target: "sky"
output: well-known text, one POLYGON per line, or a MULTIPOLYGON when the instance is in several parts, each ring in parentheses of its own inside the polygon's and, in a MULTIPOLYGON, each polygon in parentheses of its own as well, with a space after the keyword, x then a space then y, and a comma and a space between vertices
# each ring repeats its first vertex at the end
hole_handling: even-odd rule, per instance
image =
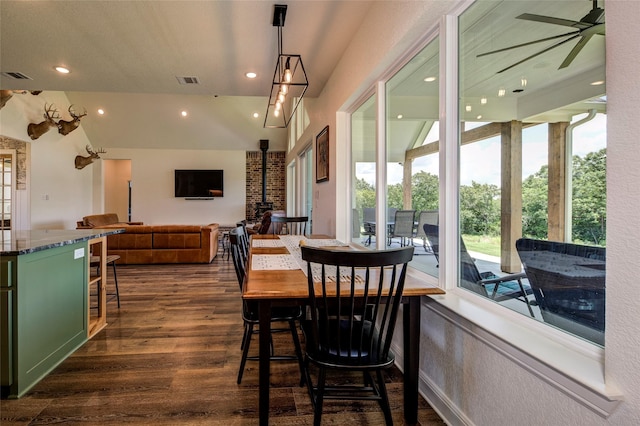
MULTIPOLYGON (((500 187, 500 137, 496 137, 466 145, 461 148, 460 157, 461 185, 469 185, 473 182, 493 184, 500 187)), ((523 179, 537 172, 543 165, 547 164, 547 123, 523 129, 522 163, 523 179)), ((590 152, 594 152, 606 147, 606 115, 598 113, 594 119, 575 128, 573 136, 573 154, 583 157, 590 152)), ((412 172, 425 171, 432 174, 438 175, 438 155, 434 154, 414 160, 412 167, 412 172)), ((356 175, 375 185, 375 163, 357 163, 356 168, 356 175)), ((403 169, 401 164, 389 164, 387 171, 389 184, 402 183, 403 169)), ((582 119, 584 115, 574 117, 574 122, 582 119)))

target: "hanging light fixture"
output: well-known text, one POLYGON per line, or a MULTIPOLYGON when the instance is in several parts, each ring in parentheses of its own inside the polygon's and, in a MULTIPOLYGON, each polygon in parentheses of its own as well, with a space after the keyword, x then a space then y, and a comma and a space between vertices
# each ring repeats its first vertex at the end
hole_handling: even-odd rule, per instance
POLYGON ((286 15, 287 5, 274 5, 273 25, 278 28, 278 57, 276 65, 264 123, 264 128, 287 128, 297 108, 305 93, 308 86, 308 81, 304 67, 300 55, 282 53, 282 29, 284 25, 286 15))

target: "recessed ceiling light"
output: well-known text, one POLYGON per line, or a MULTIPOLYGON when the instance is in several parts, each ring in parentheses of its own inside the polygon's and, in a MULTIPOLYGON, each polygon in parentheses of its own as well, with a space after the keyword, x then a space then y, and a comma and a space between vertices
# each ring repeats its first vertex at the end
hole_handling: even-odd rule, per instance
POLYGON ((521 77, 521 87, 526 87, 528 82, 526 78, 525 77, 521 77))
POLYGON ((403 117, 403 115, 402 114, 398 114, 397 117, 397 119, 402 119, 403 117))
POLYGON ((100 108, 100 109, 97 110, 97 111, 99 115, 104 115, 105 111, 104 110, 100 108))
POLYGON ((435 76, 432 76, 424 78, 424 81, 427 82, 432 82, 436 80, 436 77, 435 76))
POLYGON ((468 103, 465 107, 465 109, 468 113, 469 112, 472 110, 472 106, 469 104, 468 103))
POLYGON ((476 117, 478 120, 482 118, 482 115, 479 115, 476 117))
POLYGON ((254 72, 247 72, 245 75, 247 78, 252 79, 256 78, 257 76, 258 75, 254 72))
POLYGON ((500 88, 498 91, 498 97, 504 97, 506 94, 506 89, 504 88, 500 88))
POLYGON ((590 84, 590 85, 595 86, 602 85, 606 82, 603 80, 598 80, 600 81, 595 81, 591 83, 590 84))
POLYGON ((254 111, 253 116, 254 118, 258 118, 259 117, 259 113, 255 112, 254 111))
POLYGON ((186 117, 188 115, 187 111, 183 110, 181 113, 182 117, 186 117))
POLYGON ((483 104, 484 105, 485 103, 486 105, 488 101, 486 97, 482 97, 480 101, 482 105, 483 104))
POLYGON ((59 72, 59 73, 66 74, 70 73, 70 70, 68 68, 61 66, 57 66, 56 65, 55 70, 59 72))

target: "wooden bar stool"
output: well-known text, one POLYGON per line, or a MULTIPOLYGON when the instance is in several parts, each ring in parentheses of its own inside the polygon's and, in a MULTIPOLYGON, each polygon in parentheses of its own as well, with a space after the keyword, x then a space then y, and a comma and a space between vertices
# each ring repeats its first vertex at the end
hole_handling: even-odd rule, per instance
MULTIPOLYGON (((111 300, 115 297, 117 301, 118 308, 120 308, 120 302, 118 285, 116 269, 116 261, 120 259, 120 255, 107 255, 106 258, 106 265, 111 264, 113 269, 114 278, 115 286, 115 293, 107 293, 107 296, 111 296, 111 298, 107 298, 107 302, 111 300)), ((90 265, 98 267, 98 274, 99 272, 100 264, 100 260, 99 256, 91 256, 90 261, 90 265)))

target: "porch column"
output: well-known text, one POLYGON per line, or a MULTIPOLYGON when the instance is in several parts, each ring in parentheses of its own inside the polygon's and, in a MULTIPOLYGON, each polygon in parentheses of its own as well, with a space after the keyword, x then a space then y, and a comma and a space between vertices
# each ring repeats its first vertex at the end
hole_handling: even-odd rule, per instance
POLYGON ((565 204, 567 199, 566 188, 566 160, 566 130, 569 124, 568 122, 561 122, 557 123, 549 123, 548 132, 548 240, 555 241, 564 241, 565 237, 565 204))
POLYGON ((510 273, 516 273, 521 271, 521 263, 515 248, 515 241, 522 236, 522 121, 514 121, 502 123, 501 134, 501 270, 510 273))
POLYGON ((406 159, 403 164, 403 181, 402 185, 403 189, 403 207, 406 211, 412 209, 412 187, 411 183, 412 171, 412 160, 406 159))

